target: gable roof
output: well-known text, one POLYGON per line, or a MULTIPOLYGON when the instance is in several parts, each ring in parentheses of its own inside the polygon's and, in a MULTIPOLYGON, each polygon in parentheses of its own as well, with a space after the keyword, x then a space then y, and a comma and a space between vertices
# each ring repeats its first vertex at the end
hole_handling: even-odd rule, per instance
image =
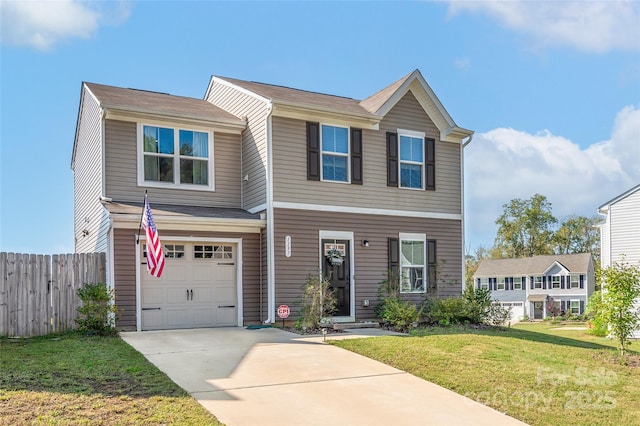
POLYGON ((531 275, 538 275, 543 274, 556 262, 572 273, 587 273, 592 260, 591 253, 582 253, 580 254, 554 255, 537 256, 515 259, 486 259, 482 260, 473 277, 495 277, 508 276, 531 275))
POLYGON ((634 193, 638 191, 640 191, 640 184, 639 184, 620 195, 610 200, 602 205, 598 208, 598 212, 604 214, 612 204, 614 204, 626 198, 634 193))
POLYGON ((215 122, 225 122, 244 127, 244 121, 230 113, 202 99, 171 95, 166 93, 124 88, 85 82, 83 84, 98 101, 101 108, 151 114, 172 117, 187 118, 215 122))
MULTIPOLYGON (((296 118, 300 118, 300 111, 304 110, 332 115, 340 114, 352 117, 361 121, 372 128, 376 128, 380 121, 407 92, 411 91, 427 114, 433 121, 440 132, 440 139, 444 141, 458 142, 474 133, 472 131, 458 127, 443 106, 420 72, 416 69, 388 86, 363 100, 357 100, 352 98, 309 91, 287 87, 212 75, 211 81, 235 86, 258 96, 271 102, 274 108, 274 114, 296 118)), ((205 99, 211 90, 213 84, 209 83, 205 99)))

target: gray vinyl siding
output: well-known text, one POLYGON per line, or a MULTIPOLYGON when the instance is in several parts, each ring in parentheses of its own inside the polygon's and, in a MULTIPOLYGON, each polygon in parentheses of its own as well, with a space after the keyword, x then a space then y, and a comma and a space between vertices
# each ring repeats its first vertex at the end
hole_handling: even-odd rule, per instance
MULTIPOLYGON (((427 239, 435 239, 437 243, 437 257, 441 267, 437 296, 445 297, 461 294, 462 268, 461 221, 450 220, 422 219, 388 216, 308 211, 288 209, 274 209, 275 229, 275 305, 286 304, 292 307, 292 315, 298 316, 301 288, 309 274, 317 274, 319 266, 319 230, 354 232, 354 246, 352 250, 354 257, 355 303, 357 320, 376 318, 373 309, 377 302, 377 291, 380 281, 385 278, 388 267, 388 237, 398 238, 399 233, 426 233, 427 239), (290 258, 285 257, 284 240, 287 235, 292 236, 292 254, 290 258), (370 307, 362 307, 364 299, 370 299, 370 307), (366 238, 369 242, 369 247, 363 247, 360 242, 366 238)), ((416 302, 422 301, 426 295, 422 294, 402 295, 416 302)))
POLYGON ((265 102, 227 85, 212 82, 211 89, 206 100, 219 107, 239 117, 247 117, 247 127, 242 134, 242 165, 241 174, 242 178, 248 175, 248 180, 242 182, 242 208, 248 210, 266 203, 267 173, 267 106, 265 102))
POLYGON ((640 261, 640 189, 610 206, 610 239, 611 263, 621 262, 624 256, 624 261, 629 263, 636 264, 640 261))
MULTIPOLYGON (((266 275, 266 271, 261 265, 260 251, 261 234, 255 233, 232 233, 192 231, 173 231, 169 229, 162 231, 164 235, 175 237, 186 236, 214 238, 242 238, 243 250, 242 278, 243 308, 244 324, 254 324, 266 319, 266 278, 261 279, 261 274, 266 275), (259 303, 264 297, 262 309, 259 303)), ((135 252, 137 247, 135 241, 136 230, 122 229, 115 229, 114 234, 114 262, 115 298, 119 313, 119 318, 116 325, 120 329, 132 330, 136 328, 136 273, 135 252)))
POLYGON ((158 203, 237 208, 240 207, 241 176, 240 169, 240 139, 238 135, 214 133, 214 157, 215 191, 197 191, 185 189, 153 188, 139 187, 137 181, 137 124, 132 122, 105 120, 106 146, 106 161, 105 166, 106 174, 106 196, 120 202, 142 202, 145 189, 148 189, 149 196, 153 203, 158 203))
POLYGON ((380 209, 461 214, 460 144, 440 142, 438 130, 425 113, 413 95, 409 91, 381 121, 379 131, 364 129, 362 137, 363 145, 363 185, 352 185, 348 184, 307 180, 306 131, 305 121, 278 117, 273 117, 274 202, 306 203, 380 209), (398 129, 425 132, 427 137, 436 138, 436 191, 425 191, 387 187, 386 131, 397 132, 398 129))
POLYGON ((73 168, 74 182, 74 223, 75 251, 79 253, 84 252, 106 252, 108 223, 104 210, 99 202, 99 198, 102 193, 103 176, 102 171, 102 144, 100 108, 94 97, 84 88, 78 121, 78 130, 73 168), (87 235, 82 234, 86 229, 87 235))

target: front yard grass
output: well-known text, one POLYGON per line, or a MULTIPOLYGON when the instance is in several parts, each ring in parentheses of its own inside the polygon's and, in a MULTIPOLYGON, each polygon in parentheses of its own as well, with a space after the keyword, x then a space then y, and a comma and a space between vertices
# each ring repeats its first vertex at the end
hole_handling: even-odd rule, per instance
POLYGON ((465 327, 431 328, 416 330, 411 336, 403 337, 390 336, 375 338, 333 341, 333 344, 377 360, 457 392, 532 425, 583 424, 587 425, 640 424, 640 387, 639 342, 632 343, 630 357, 619 359, 614 341, 587 334, 585 330, 576 330, 581 323, 554 324, 546 323, 521 323, 507 329, 473 329, 465 327))
POLYGON ((49 336, 30 339, 12 339, 0 338, 0 425, 46 424, 72 424, 101 425, 145 424, 216 425, 222 424, 195 400, 137 352, 118 337, 86 336, 75 332, 58 336, 49 336))

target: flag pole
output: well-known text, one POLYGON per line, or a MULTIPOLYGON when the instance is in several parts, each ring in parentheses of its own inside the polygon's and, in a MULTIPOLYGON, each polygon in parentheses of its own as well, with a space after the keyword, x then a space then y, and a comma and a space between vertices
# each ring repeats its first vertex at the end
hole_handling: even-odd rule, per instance
POLYGON ((142 209, 142 213, 140 221, 138 233, 136 235, 136 243, 138 246, 139 242, 139 238, 143 220, 146 208, 147 192, 147 190, 145 190, 144 200, 142 209))

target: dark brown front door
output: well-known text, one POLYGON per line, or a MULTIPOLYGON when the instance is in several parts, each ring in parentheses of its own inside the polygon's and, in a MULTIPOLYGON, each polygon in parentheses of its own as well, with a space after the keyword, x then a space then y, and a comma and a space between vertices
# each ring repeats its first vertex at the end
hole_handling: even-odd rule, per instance
POLYGON ((331 282, 330 290, 334 292, 336 296, 337 302, 336 310, 333 315, 336 316, 350 316, 350 249, 349 240, 323 239, 322 244, 323 268, 322 273, 331 282), (332 248, 336 248, 344 255, 342 263, 334 264, 327 258, 327 253, 332 248))
POLYGON ((543 309, 544 303, 541 301, 538 301, 534 302, 534 314, 533 319, 543 319, 543 309))

